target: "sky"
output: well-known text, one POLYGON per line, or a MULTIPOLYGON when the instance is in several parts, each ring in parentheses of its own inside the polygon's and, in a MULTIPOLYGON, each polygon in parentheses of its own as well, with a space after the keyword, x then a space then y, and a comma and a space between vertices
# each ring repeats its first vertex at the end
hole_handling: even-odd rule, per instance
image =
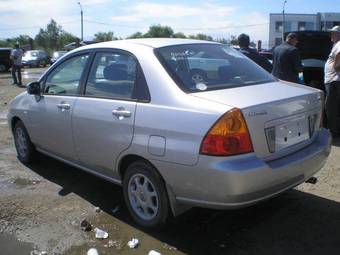
MULTIPOLYGON (((194 0, 182 1, 174 0, 170 1, 148 0, 144 1, 132 0, 80 0, 84 15, 84 40, 91 40, 96 32, 102 32, 113 31, 116 36, 124 38, 138 31, 146 32, 150 25, 157 24, 171 26, 175 32, 182 32, 187 35, 201 33, 207 34, 215 38, 228 38, 232 35, 237 35, 241 33, 248 33, 253 41, 262 40, 266 45, 269 35, 269 13, 282 13, 283 0, 194 0)), ((33 37, 39 32, 39 28, 45 28, 48 22, 53 18, 66 31, 80 37, 80 7, 77 0, 0 0, 0 39, 13 37, 23 34, 33 37)), ((340 0, 287 0, 285 8, 286 13, 310 13, 314 14, 318 12, 340 12, 340 0)))

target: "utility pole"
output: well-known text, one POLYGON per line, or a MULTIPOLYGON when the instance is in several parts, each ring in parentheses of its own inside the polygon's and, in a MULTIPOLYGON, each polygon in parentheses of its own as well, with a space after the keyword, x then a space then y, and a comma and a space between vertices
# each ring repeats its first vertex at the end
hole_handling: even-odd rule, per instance
POLYGON ((282 21, 283 19, 282 23, 283 21, 282 28, 282 42, 284 42, 285 38, 285 6, 287 2, 287 0, 284 0, 282 12, 282 21))
POLYGON ((81 14, 81 42, 83 42, 83 11, 82 6, 80 2, 78 2, 79 6, 80 6, 81 14))

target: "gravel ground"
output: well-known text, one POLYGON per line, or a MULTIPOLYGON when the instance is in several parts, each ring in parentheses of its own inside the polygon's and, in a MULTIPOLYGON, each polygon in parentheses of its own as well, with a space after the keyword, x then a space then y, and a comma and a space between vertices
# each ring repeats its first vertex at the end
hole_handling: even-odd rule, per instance
MULTIPOLYGON (((225 212, 202 209, 192 209, 169 223, 163 230, 153 231, 140 228, 133 223, 122 200, 122 193, 120 188, 41 154, 37 163, 27 166, 20 163, 17 159, 11 136, 5 118, 9 100, 25 89, 11 85, 10 73, 0 74, 0 255, 43 254, 85 254, 90 247, 96 247, 100 254, 146 254, 152 249, 164 254, 315 254, 339 254, 340 242, 340 138, 334 139, 332 152, 326 165, 317 175, 319 182, 315 185, 303 184, 281 196, 256 206, 235 211, 225 212), (85 219, 94 227, 101 228, 109 233, 109 237, 104 240, 95 239, 94 231, 85 232, 80 229, 80 222, 85 219), (135 249, 131 250, 126 243, 132 238, 138 238, 141 244, 135 249)), ((25 69, 26 73, 24 77, 25 82, 36 79, 44 69, 25 69)))

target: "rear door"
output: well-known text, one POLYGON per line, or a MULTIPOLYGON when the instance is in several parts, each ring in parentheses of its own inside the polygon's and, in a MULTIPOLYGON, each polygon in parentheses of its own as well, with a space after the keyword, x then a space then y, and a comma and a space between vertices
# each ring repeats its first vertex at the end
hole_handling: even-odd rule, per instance
POLYGON ((103 175, 113 177, 113 171, 116 159, 121 152, 129 147, 133 137, 136 102, 134 95, 136 80, 137 61, 133 56, 125 52, 121 52, 104 50, 96 53, 90 70, 84 91, 84 96, 78 99, 75 105, 73 115, 73 129, 76 151, 82 165, 98 172, 103 175))

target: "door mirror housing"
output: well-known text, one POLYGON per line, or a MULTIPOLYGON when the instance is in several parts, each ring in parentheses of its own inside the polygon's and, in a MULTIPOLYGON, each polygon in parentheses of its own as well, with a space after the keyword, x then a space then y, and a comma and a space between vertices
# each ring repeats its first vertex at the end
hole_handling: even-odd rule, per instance
POLYGON ((33 95, 40 95, 40 82, 36 81, 34 82, 32 82, 27 85, 27 93, 33 95))

